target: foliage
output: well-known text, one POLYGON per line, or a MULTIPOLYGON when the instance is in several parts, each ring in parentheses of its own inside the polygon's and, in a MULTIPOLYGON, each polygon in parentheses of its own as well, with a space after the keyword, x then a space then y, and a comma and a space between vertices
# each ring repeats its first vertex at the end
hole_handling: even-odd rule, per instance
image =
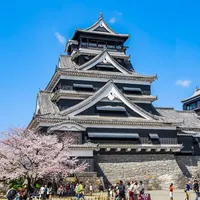
POLYGON ((73 144, 73 137, 68 135, 68 137, 64 136, 58 138, 58 135, 48 135, 39 133, 35 133, 28 130, 24 131, 23 129, 19 128, 15 128, 4 134, 5 136, 0 142, 0 179, 9 180, 22 179, 26 179, 28 183, 28 187, 32 186, 33 187, 38 180, 49 177, 59 177, 63 178, 68 176, 68 175, 83 171, 88 165, 84 162, 80 163, 77 158, 70 158, 70 151, 69 147, 73 144))
POLYGON ((36 182, 35 187, 36 189, 40 189, 41 185, 37 183, 36 182))
POLYGON ((23 188, 23 186, 24 180, 22 179, 12 179, 14 180, 10 180, 9 185, 10 188, 18 189, 19 188, 23 188))

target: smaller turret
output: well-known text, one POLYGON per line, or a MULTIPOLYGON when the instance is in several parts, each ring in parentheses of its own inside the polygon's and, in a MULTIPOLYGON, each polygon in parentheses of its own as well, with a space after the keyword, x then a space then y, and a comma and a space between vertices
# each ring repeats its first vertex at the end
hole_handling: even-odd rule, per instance
POLYGON ((200 88, 196 88, 196 89, 193 95, 192 96, 181 101, 183 104, 183 110, 194 110, 199 116, 200 114, 200 88))

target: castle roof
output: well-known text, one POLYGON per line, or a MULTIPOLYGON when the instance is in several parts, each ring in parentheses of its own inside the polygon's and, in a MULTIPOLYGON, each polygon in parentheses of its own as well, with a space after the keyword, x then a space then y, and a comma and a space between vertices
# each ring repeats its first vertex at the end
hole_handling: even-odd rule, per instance
POLYGON ((112 36, 124 38, 125 40, 129 38, 130 35, 128 34, 121 34, 117 33, 110 28, 104 20, 103 17, 102 13, 100 13, 100 15, 98 19, 94 24, 87 28, 82 30, 78 29, 77 28, 72 38, 72 40, 75 40, 78 34, 81 33, 86 33, 102 35, 112 36))
POLYGON ((195 100, 195 99, 200 97, 200 88, 197 88, 193 95, 192 96, 181 101, 183 103, 189 102, 190 101, 195 100))
MULTIPOLYGON (((137 112, 143 113, 146 117, 149 116, 148 119, 135 117, 131 118, 125 118, 115 117, 111 118, 107 117, 92 116, 71 116, 70 119, 76 122, 81 124, 88 123, 86 124, 95 123, 100 123, 105 125, 108 124, 118 124, 134 125, 132 124, 139 125, 154 126, 176 126, 186 131, 189 130, 196 131, 200 131, 200 121, 197 115, 194 111, 178 111, 171 108, 161 108, 155 107, 157 114, 153 118, 152 114, 148 113, 142 109, 134 105, 137 112)), ((86 106, 85 102, 92 102, 94 97, 100 95, 101 91, 97 93, 90 98, 87 98, 84 103, 80 103, 63 112, 59 111, 57 106, 52 100, 53 94, 47 91, 40 91, 38 95, 37 102, 37 111, 35 114, 35 119, 46 120, 50 120, 54 124, 62 122, 69 119, 68 115, 62 115, 65 114, 74 112, 79 109, 80 105, 82 107, 86 106)), ((103 88, 102 92, 108 87, 112 85, 112 82, 110 82, 103 88)))

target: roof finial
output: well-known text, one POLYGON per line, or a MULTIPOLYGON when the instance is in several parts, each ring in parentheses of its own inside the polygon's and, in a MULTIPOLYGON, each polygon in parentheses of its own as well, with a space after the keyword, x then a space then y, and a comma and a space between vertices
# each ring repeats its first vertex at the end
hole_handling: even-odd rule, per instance
POLYGON ((103 18, 103 16, 102 12, 100 12, 99 19, 102 18, 103 18))

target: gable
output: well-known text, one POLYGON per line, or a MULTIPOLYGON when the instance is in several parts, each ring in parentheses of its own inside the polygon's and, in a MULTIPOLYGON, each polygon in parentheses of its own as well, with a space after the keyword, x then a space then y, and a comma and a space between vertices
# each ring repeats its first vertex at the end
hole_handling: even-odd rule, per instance
POLYGON ((98 21, 88 28, 84 29, 87 31, 96 31, 105 32, 116 35, 117 33, 112 30, 105 22, 103 19, 102 15, 101 15, 98 20, 98 21))
POLYGON ((99 62, 101 63, 99 63, 88 70, 96 70, 101 71, 116 72, 121 73, 121 71, 119 71, 116 67, 109 63, 99 62))
POLYGON ((144 117, 143 117, 131 109, 125 104, 122 102, 105 101, 102 101, 98 102, 92 106, 77 115, 100 116, 104 116, 121 117, 132 117, 143 118, 144 120, 144 117))
POLYGON ((54 132, 55 131, 67 131, 65 132, 72 131, 85 131, 85 127, 83 127, 83 126, 79 124, 74 122, 72 123, 68 121, 69 122, 64 122, 56 124, 48 128, 47 132, 50 133, 54 132))
POLYGON ((103 52, 87 62, 80 66, 79 69, 82 70, 86 71, 93 68, 94 67, 99 64, 103 64, 108 66, 112 66, 118 71, 124 74, 130 74, 131 72, 125 68, 116 61, 110 55, 107 51, 108 50, 104 50, 103 52))
POLYGON ((93 106, 99 102, 103 99, 107 97, 109 100, 111 102, 116 99, 123 103, 124 104, 130 109, 136 113, 141 117, 147 119, 152 119, 152 117, 148 113, 125 97, 115 85, 114 83, 110 81, 103 87, 91 96, 86 99, 78 104, 69 108, 70 109, 65 110, 60 113, 63 115, 68 115, 66 116, 72 117, 77 115, 84 111, 93 106))
POLYGON ((98 26, 97 28, 92 31, 105 32, 109 33, 109 32, 106 28, 102 26, 98 26))

